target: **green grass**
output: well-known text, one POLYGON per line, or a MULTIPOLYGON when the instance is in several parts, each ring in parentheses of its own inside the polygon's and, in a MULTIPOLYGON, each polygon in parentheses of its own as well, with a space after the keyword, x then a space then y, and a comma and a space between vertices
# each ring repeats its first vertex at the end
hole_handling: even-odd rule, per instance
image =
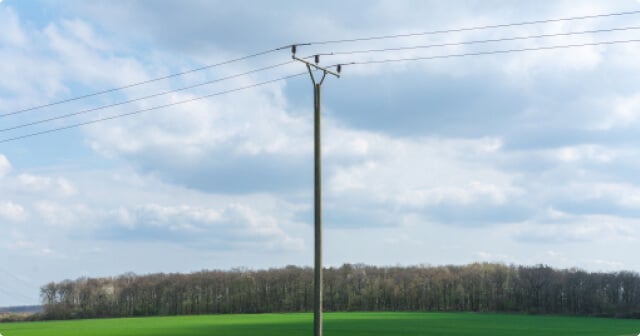
MULTIPOLYGON (((592 318, 460 313, 325 313, 324 334, 330 336, 384 335, 457 336, 547 336, 551 335, 566 336, 578 335, 583 336, 636 336, 640 331, 640 321, 592 318)), ((258 315, 217 315, 85 320, 18 323, 0 323, 0 333, 4 336, 29 336, 40 335, 73 336, 78 335, 87 336, 172 335, 188 336, 209 335, 232 336, 275 336, 312 335, 312 314, 260 314, 258 315)))

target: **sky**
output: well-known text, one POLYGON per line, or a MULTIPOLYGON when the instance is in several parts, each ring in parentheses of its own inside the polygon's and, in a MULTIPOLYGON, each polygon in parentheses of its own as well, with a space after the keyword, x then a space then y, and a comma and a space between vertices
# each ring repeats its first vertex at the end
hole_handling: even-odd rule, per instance
MULTIPOLYGON (((313 258, 313 88, 304 64, 291 61, 290 49, 271 50, 291 44, 396 35, 640 10, 640 1, 350 1, 297 2, 285 1, 103 1, 3 0, 0 11, 0 141, 214 94, 209 98, 0 144, 0 306, 38 304, 41 284, 86 276, 114 276, 125 273, 181 272, 242 267, 260 269, 289 265, 312 266, 313 258), (22 110, 232 60, 264 51, 263 55, 133 87, 27 111, 22 110), (304 75, 234 92, 223 93, 300 73, 304 75), (87 110, 74 116, 8 130, 14 127, 87 110), (145 99, 138 98, 191 86, 195 87, 145 99), (283 63, 287 64, 247 75, 235 75, 283 63), (129 100, 134 102, 96 109, 129 100)), ((353 262, 377 265, 438 265, 492 262, 604 271, 640 271, 638 256, 640 230, 640 41, 559 49, 345 66, 339 79, 328 75, 322 87, 324 264, 330 267, 353 262)), ((322 54, 319 65, 451 55, 640 39, 637 25, 640 13, 605 17, 352 42, 300 45, 297 56, 322 54), (340 52, 421 46, 447 43, 440 47, 335 55, 340 52), (470 44, 454 43, 550 34, 557 36, 470 44), (556 34, 613 29, 618 31, 565 35, 556 34)))

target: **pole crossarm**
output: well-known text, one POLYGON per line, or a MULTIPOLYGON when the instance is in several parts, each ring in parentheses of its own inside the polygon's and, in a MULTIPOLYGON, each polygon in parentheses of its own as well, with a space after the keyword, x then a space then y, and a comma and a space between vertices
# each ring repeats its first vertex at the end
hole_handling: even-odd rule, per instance
POLYGON ((316 64, 303 59, 299 58, 294 55, 293 54, 292 59, 299 61, 305 64, 309 67, 312 67, 318 70, 322 71, 326 74, 330 74, 337 77, 338 78, 340 78, 340 74, 331 70, 327 69, 329 68, 322 67, 316 64))

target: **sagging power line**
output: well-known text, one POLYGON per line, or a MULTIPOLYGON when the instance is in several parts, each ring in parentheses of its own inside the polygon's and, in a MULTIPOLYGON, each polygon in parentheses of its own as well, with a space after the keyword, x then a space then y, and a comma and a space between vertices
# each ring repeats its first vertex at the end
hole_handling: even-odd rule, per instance
POLYGON ((274 79, 250 85, 223 91, 217 92, 210 94, 176 102, 152 107, 121 114, 111 116, 74 124, 47 130, 0 140, 0 143, 4 143, 16 141, 22 139, 69 129, 115 119, 126 117, 146 112, 184 104, 217 96, 225 95, 230 93, 249 89, 285 80, 304 75, 307 73, 303 72, 274 79))
MULTIPOLYGON (((454 54, 419 56, 400 58, 392 58, 373 60, 354 60, 336 65, 338 68, 343 65, 359 65, 431 60, 472 56, 489 55, 580 47, 640 42, 637 38, 627 40, 605 41, 575 44, 569 44, 512 49, 492 50, 454 54)), ((566 36, 637 30, 640 26, 630 26, 584 31, 507 37, 496 39, 477 40, 448 43, 387 48, 339 51, 331 53, 321 53, 307 57, 350 55, 431 48, 458 45, 467 45, 494 42, 510 41, 559 36, 566 36)), ((6 132, 59 120, 127 104, 224 81, 243 76, 284 66, 293 62, 289 61, 250 70, 245 72, 175 89, 79 111, 73 112, 2 128, 0 132, 6 132)), ((169 104, 161 105, 131 112, 88 121, 42 131, 15 136, 0 140, 0 143, 4 143, 81 126, 137 114, 144 112, 181 104, 192 101, 225 94, 258 86, 272 82, 287 79, 287 76, 252 85, 201 96, 195 98, 169 104)), ((285 49, 290 47, 294 52, 298 46, 318 44, 318 41, 302 44, 296 44, 268 50, 227 61, 182 72, 163 77, 73 98, 6 114, 0 116, 4 117, 48 106, 56 105, 104 93, 128 88, 152 82, 243 60, 285 49)), ((561 21, 596 18, 611 16, 638 14, 640 11, 623 12, 546 20, 533 21, 495 25, 434 31, 411 34, 412 35, 438 34, 451 32, 544 23, 561 21)), ((399 35, 382 36, 362 38, 356 40, 368 40, 385 38, 400 37, 399 35)), ((354 40, 344 40, 322 41, 327 43, 339 41, 340 43, 354 40)), ((335 66, 328 66, 324 69, 328 69, 335 66)))
MULTIPOLYGON (((416 57, 389 59, 361 61, 355 61, 326 66, 325 69, 350 65, 357 65, 376 64, 419 61, 464 57, 501 54, 538 51, 604 45, 610 45, 632 43, 640 42, 640 39, 631 39, 633 40, 605 41, 579 44, 557 45, 542 47, 514 49, 485 51, 479 52, 416 57)), ((88 121, 51 129, 3 139, 0 140, 0 143, 6 143, 36 136, 60 131, 87 125, 134 115, 146 112, 183 104, 212 97, 248 89, 291 78, 303 75, 304 73, 297 74, 278 78, 251 85, 218 92, 189 99, 168 104, 161 105, 126 113, 88 121)), ((102 109, 107 107, 105 107, 95 109, 102 109)))
POLYGON ((62 104, 87 98, 123 90, 151 83, 176 77, 225 65, 272 53, 282 49, 283 48, 276 48, 244 56, 221 62, 215 64, 207 65, 189 70, 147 80, 133 83, 122 86, 73 97, 45 104, 14 111, 0 115, 0 118, 8 116, 22 113, 62 104))
POLYGON ((320 53, 304 57, 306 59, 312 59, 315 55, 324 56, 351 55, 383 52, 415 50, 424 49, 445 47, 469 45, 516 41, 523 40, 548 38, 553 37, 594 34, 623 31, 636 30, 640 29, 640 26, 632 26, 630 27, 614 28, 561 33, 532 35, 524 36, 508 37, 493 39, 475 40, 458 42, 422 45, 411 46, 373 49, 355 50, 340 51, 325 53, 320 53))
POLYGON ((0 294, 4 294, 4 296, 13 298, 14 299, 23 300, 27 300, 31 302, 37 302, 37 298, 29 296, 19 292, 7 290, 2 286, 0 286, 0 294))
MULTIPOLYGON (((0 129, 0 132, 5 132, 80 115, 161 96, 188 90, 268 70, 284 66, 293 63, 293 61, 286 62, 267 66, 241 73, 223 77, 175 89, 114 103, 48 118, 21 124, 0 129)), ((332 56, 362 54, 376 53, 394 51, 400 51, 475 44, 521 40, 561 36, 582 35, 586 34, 634 30, 640 29, 638 26, 562 33, 511 37, 496 39, 465 41, 453 43, 434 44, 403 47, 375 49, 344 51, 316 54, 323 56, 332 56)), ((368 61, 372 63, 384 63, 420 59, 424 60, 429 59, 449 58, 476 55, 484 55, 528 51, 555 49, 582 46, 636 42, 636 40, 629 40, 625 41, 613 41, 588 43, 577 45, 564 45, 540 47, 476 52, 474 53, 451 54, 392 60, 368 61)), ((357 61, 346 64, 371 64, 357 61)), ((308 59, 315 57, 315 55, 302 57, 308 59)))
POLYGON ((635 11, 626 11, 591 15, 539 20, 500 24, 437 30, 403 34, 388 35, 361 37, 346 39, 325 40, 300 43, 293 44, 254 53, 217 63, 199 67, 188 70, 146 80, 132 83, 121 86, 90 93, 35 106, 0 114, 0 118, 63 104, 87 98, 128 89, 147 84, 209 69, 238 62, 288 49, 292 46, 302 46, 323 45, 380 40, 384 40, 409 37, 444 34, 478 30, 502 28, 549 23, 592 19, 621 16, 640 14, 640 10, 635 11))
POLYGON ((162 96, 192 89, 237 78, 280 67, 294 63, 292 61, 276 64, 256 69, 241 73, 215 79, 196 84, 183 87, 177 89, 169 90, 141 97, 88 109, 39 120, 0 129, 0 132, 5 132, 22 128, 71 117, 106 109, 113 107, 120 106, 148 99, 162 96))
POLYGON ((588 43, 561 45, 557 45, 529 48, 510 49, 502 50, 496 50, 476 52, 456 54, 451 54, 419 57, 414 57, 391 59, 374 60, 364 61, 358 61, 342 64, 345 65, 358 65, 375 64, 414 61, 419 61, 441 59, 463 57, 501 54, 549 50, 573 48, 593 46, 623 44, 640 42, 640 39, 632 39, 630 40, 606 41, 588 43))
POLYGON ((514 23, 490 25, 448 29, 444 30, 435 30, 422 32, 401 34, 364 37, 347 39, 330 40, 322 41, 317 41, 298 44, 299 45, 321 45, 345 43, 377 40, 381 40, 419 36, 445 34, 469 31, 490 29, 503 28, 518 26, 531 25, 568 21, 592 19, 617 16, 640 14, 640 10, 635 11, 631 11, 592 15, 540 20, 519 22, 514 23))

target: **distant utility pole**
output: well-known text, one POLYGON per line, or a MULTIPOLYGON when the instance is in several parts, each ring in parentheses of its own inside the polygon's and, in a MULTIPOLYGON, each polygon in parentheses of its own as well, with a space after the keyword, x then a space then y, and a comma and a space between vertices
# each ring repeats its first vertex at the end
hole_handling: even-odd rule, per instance
POLYGON ((296 57, 296 45, 292 45, 292 58, 305 64, 309 72, 314 89, 314 238, 315 236, 314 263, 314 336, 322 336, 322 308, 323 296, 322 257, 322 237, 321 182, 321 102, 320 98, 321 90, 321 86, 327 74, 331 74, 339 78, 340 74, 341 66, 337 65, 337 72, 333 72, 325 67, 319 67, 319 55, 314 56, 315 64, 300 58, 296 57), (318 82, 311 68, 322 71, 322 76, 318 82))

